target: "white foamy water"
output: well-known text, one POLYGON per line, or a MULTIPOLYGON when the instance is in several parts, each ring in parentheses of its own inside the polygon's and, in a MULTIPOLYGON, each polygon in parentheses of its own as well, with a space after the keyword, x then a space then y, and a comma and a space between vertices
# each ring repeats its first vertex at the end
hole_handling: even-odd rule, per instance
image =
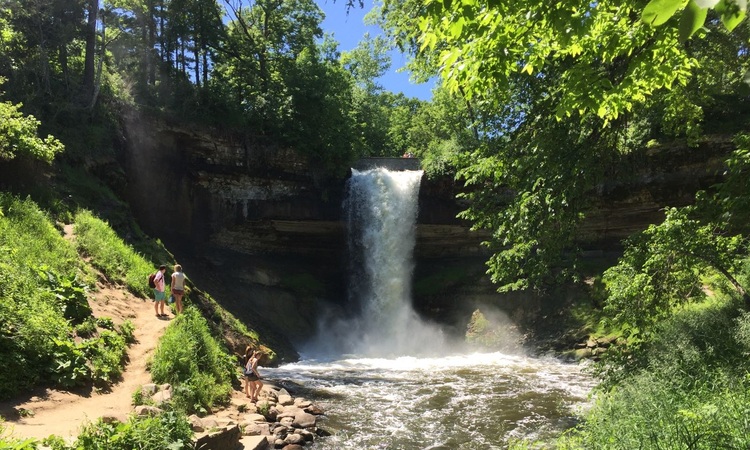
POLYGON ((595 382, 578 365, 564 364, 554 359, 542 359, 498 353, 477 354, 455 355, 436 358, 403 357, 395 358, 350 358, 325 362, 308 360, 274 369, 263 369, 269 377, 285 384, 299 395, 310 399, 325 409, 326 415, 319 420, 319 426, 334 434, 330 437, 318 438, 312 449, 503 449, 511 438, 546 439, 575 424, 576 413, 588 405, 588 395, 595 382))
POLYGON ((588 404, 587 396, 595 382, 578 365, 564 364, 554 359, 542 359, 504 353, 461 353, 464 342, 448 342, 439 326, 421 320, 411 306, 411 284, 420 171, 389 172, 383 168, 361 172, 353 170, 345 207, 348 225, 351 274, 348 314, 328 318, 320 324, 318 336, 301 350, 306 356, 301 362, 261 371, 271 381, 288 387, 293 395, 306 397, 324 408, 326 415, 319 420, 319 426, 334 435, 316 439, 312 447, 316 450, 367 449, 409 450, 444 449, 502 449, 514 438, 546 439, 574 425, 577 411, 588 404))

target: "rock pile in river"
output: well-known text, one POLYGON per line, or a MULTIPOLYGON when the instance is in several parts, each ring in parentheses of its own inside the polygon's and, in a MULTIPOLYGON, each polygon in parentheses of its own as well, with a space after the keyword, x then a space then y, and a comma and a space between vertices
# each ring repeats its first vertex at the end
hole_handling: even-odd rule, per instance
POLYGON ((296 398, 292 397, 287 390, 267 383, 263 388, 257 403, 235 398, 229 408, 205 417, 194 415, 189 418, 193 430, 196 434, 194 447, 203 450, 220 450, 240 448, 244 436, 264 436, 266 443, 251 448, 261 450, 269 448, 292 450, 312 443, 316 436, 325 436, 330 434, 317 426, 317 417, 323 414, 323 410, 308 400, 300 397, 296 398))

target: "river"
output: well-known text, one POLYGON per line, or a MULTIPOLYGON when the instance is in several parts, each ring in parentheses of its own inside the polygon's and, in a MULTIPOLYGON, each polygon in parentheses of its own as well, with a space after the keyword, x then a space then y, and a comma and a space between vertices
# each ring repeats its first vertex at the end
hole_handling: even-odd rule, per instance
POLYGON ((442 357, 352 358, 323 362, 307 360, 273 369, 262 369, 271 380, 284 380, 295 393, 313 401, 326 411, 318 426, 333 434, 328 437, 318 438, 312 448, 316 450, 367 449, 411 450, 424 449, 505 449, 511 439, 545 440, 574 425, 578 414, 589 405, 589 394, 595 382, 580 365, 563 363, 553 358, 537 358, 499 353, 475 353, 442 357))

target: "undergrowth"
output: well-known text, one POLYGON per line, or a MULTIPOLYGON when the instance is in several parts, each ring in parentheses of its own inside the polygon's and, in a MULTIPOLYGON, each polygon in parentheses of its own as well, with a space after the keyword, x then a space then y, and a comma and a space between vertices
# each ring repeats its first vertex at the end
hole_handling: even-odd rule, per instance
POLYGON ((212 336, 206 321, 195 308, 186 308, 182 314, 178 315, 162 337, 151 361, 150 366, 153 381, 158 384, 169 383, 175 387, 174 401, 178 408, 189 413, 206 413, 216 406, 227 403, 231 395, 231 387, 232 375, 236 369, 233 359, 223 347, 222 343, 212 336))
POLYGON ((154 266, 121 239, 108 224, 95 216, 90 211, 82 210, 75 215, 75 225, 76 241, 79 251, 83 254, 91 257, 91 264, 101 270, 104 275, 112 282, 126 285, 129 291, 141 297, 148 297, 151 293, 146 282, 148 275, 154 271, 154 266))
POLYGON ((745 449, 750 441, 750 423, 746 419, 750 413, 750 366, 747 361, 750 350, 750 315, 733 299, 710 301, 684 308, 659 326, 652 341, 635 353, 623 356, 635 362, 624 366, 616 358, 599 392, 597 400, 581 425, 565 434, 554 446, 560 449, 711 449, 745 449))

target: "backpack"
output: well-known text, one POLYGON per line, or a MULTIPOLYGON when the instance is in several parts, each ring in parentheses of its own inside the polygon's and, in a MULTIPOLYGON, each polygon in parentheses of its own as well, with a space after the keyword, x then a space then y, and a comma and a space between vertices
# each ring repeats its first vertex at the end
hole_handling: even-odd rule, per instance
POLYGON ((154 273, 153 273, 149 275, 148 280, 148 284, 150 288, 156 288, 155 279, 156 274, 154 273))

